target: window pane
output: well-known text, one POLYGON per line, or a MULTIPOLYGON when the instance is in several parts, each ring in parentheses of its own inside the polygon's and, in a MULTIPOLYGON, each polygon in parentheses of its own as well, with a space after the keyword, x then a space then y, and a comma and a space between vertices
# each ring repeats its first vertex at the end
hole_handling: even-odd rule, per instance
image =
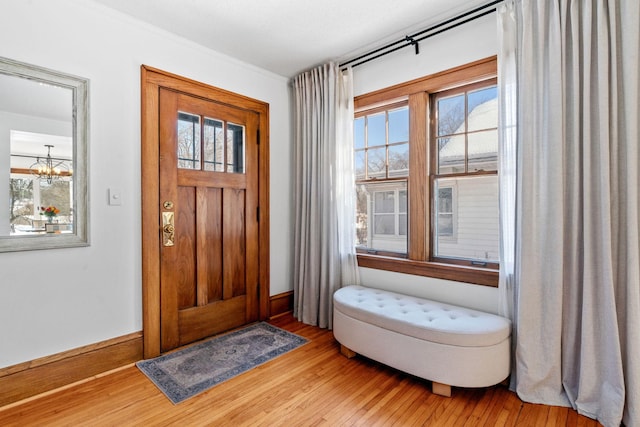
POLYGON ((223 122, 213 119, 205 118, 204 125, 204 169, 208 171, 213 171, 224 172, 224 153, 223 122))
POLYGON ((386 139, 385 112, 367 116, 367 141, 369 147, 376 146, 385 145, 386 139))
POLYGON ((440 187, 438 189, 437 212, 440 213, 449 213, 449 214, 453 212, 453 187, 440 187))
POLYGON ((436 229, 438 237, 450 237, 454 235, 453 226, 453 187, 439 187, 437 191, 436 211, 437 215, 436 219, 437 223, 436 229))
POLYGON ((406 236, 407 234, 407 214, 405 213, 399 215, 399 232, 398 234, 402 236, 406 236))
POLYGON ((402 108, 390 111, 389 110, 388 116, 389 138, 389 143, 404 142, 408 142, 409 138, 409 112, 408 107, 402 107, 402 108))
POLYGON ((409 170, 409 143, 389 146, 389 168, 388 177, 403 177, 408 176, 409 170))
POLYGON ((438 136, 450 135, 456 133, 461 133, 465 131, 464 123, 465 117, 465 98, 464 94, 446 98, 438 99, 437 106, 438 136))
POLYGON ((468 93, 468 132, 479 130, 496 128, 498 119, 497 87, 491 87, 468 93))
POLYGON ((385 182, 361 184, 356 186, 356 245, 361 248, 365 248, 373 251, 377 250, 402 253, 407 253, 407 181, 387 181, 385 182))
POLYGON ((384 214, 377 214, 373 217, 375 217, 374 233, 377 235, 395 235, 395 230, 394 215, 384 214))
POLYGON ((368 247, 369 240, 368 235, 369 231, 368 216, 368 210, 369 202, 368 204, 369 195, 366 185, 356 185, 356 247, 368 247))
POLYGON ((435 210, 437 214, 435 229, 439 231, 434 238, 434 255, 438 257, 445 257, 470 260, 481 262, 497 262, 499 257, 498 187, 498 175, 437 179, 435 185, 435 190, 439 197, 436 202, 439 206, 435 210), (450 203, 452 209, 451 214, 447 212, 450 203), (450 187, 451 191, 440 191, 450 187))
POLYGON ((440 174, 465 173, 465 135, 457 135, 446 138, 438 138, 438 173, 440 174))
POLYGON ((245 144, 244 135, 244 126, 227 123, 227 143, 226 154, 227 172, 240 173, 244 173, 244 142, 245 144))
POLYGON ((394 191, 386 191, 384 192, 378 192, 374 193, 374 213, 393 213, 394 211, 395 202, 394 191))
POLYGON ((365 147, 365 117, 362 117, 354 119, 354 146, 357 150, 365 147))
POLYGON ((399 212, 402 213, 406 213, 407 211, 407 191, 405 190, 401 190, 398 192, 399 196, 399 212))
POLYGON ((453 214, 447 214, 439 213, 437 219, 437 229, 438 237, 449 237, 453 236, 453 214))
POLYGON ((180 112, 178 115, 178 146, 177 150, 178 162, 178 168, 187 169, 195 169, 200 170, 200 116, 180 112))
POLYGON ((355 171, 356 179, 359 180, 365 179, 365 152, 366 151, 362 150, 360 151, 356 151, 355 154, 354 158, 355 162, 355 171))
POLYGON ((490 130, 473 133, 468 135, 468 166, 469 172, 497 170, 498 135, 496 130, 490 130))
MULTIPOLYGON (((72 222, 71 196, 72 192, 69 180, 54 180, 50 185, 45 181, 39 180, 41 181, 35 185, 39 185, 40 193, 40 206, 43 207, 54 206, 60 211, 55 216, 54 222, 59 223, 68 223, 72 222)), ((43 215, 40 219, 46 219, 43 215)))
POLYGON ((379 148, 369 149, 368 152, 367 164, 368 174, 368 178, 382 178, 386 177, 386 147, 381 147, 379 148))
POLYGON ((23 231, 28 232, 32 227, 32 221, 34 218, 34 207, 36 210, 38 206, 34 206, 34 183, 37 181, 30 177, 13 177, 13 174, 9 181, 9 206, 10 234, 18 234, 23 231))

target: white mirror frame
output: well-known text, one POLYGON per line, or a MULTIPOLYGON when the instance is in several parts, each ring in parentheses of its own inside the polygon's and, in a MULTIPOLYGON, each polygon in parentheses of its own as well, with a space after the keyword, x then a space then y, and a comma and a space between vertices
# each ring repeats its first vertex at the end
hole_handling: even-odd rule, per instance
POLYGON ((88 209, 88 146, 89 124, 89 80, 45 68, 0 57, 0 74, 22 78, 70 89, 72 93, 73 107, 72 112, 73 146, 74 232, 67 234, 49 234, 29 236, 0 236, 0 252, 35 250, 85 246, 89 246, 88 209))

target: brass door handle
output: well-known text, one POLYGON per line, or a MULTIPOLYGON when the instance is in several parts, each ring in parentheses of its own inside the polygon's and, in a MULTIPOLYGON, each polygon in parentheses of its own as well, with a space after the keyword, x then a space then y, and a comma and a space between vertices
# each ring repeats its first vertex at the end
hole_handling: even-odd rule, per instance
POLYGON ((163 236, 163 246, 167 247, 168 246, 174 246, 175 242, 174 214, 173 212, 162 212, 163 228, 162 226, 163 236))

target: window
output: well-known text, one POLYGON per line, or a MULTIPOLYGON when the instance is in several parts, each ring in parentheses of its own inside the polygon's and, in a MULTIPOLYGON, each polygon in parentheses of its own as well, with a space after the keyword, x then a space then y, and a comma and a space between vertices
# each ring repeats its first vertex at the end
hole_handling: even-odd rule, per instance
POLYGON ((499 252, 497 165, 498 136, 497 131, 497 86, 492 80, 431 94, 432 140, 432 160, 430 177, 433 184, 433 202, 436 214, 433 219, 435 232, 432 238, 432 259, 444 262, 459 262, 466 261, 474 265, 484 265, 498 262, 499 252), (453 184, 457 190, 454 208, 453 184))
POLYGON ((361 266, 481 284, 496 286, 499 249, 497 163, 497 113, 496 58, 489 58, 459 68, 358 97, 355 101, 354 141, 357 197, 357 247, 361 266))
POLYGON ((407 178, 409 171, 409 112, 407 104, 403 103, 371 111, 356 118, 354 124, 354 135, 357 202, 357 240, 356 245, 369 253, 393 252, 397 255, 407 254, 407 178))
POLYGON ((244 173, 244 126, 233 124, 210 118, 202 117, 204 125, 201 130, 201 116, 179 111, 178 118, 178 168, 183 169, 190 169, 234 173, 244 173), (201 151, 204 155, 201 166, 201 151), (225 141, 225 130, 226 132, 226 144, 225 141))
POLYGON ((50 184, 31 175, 19 173, 10 173, 10 235, 33 235, 44 231, 46 218, 40 210, 41 207, 54 206, 58 208, 59 212, 54 219, 57 224, 73 224, 72 195, 72 182, 68 179, 57 179, 50 184))

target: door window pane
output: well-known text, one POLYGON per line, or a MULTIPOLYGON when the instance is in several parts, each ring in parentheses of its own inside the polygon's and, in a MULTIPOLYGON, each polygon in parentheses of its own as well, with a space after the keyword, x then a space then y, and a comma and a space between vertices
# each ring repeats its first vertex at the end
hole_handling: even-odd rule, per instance
POLYGON ((178 168, 187 169, 201 169, 200 164, 200 116, 181 112, 178 115, 178 150, 177 154, 178 160, 178 168))
POLYGON ((245 169, 245 160, 244 155, 245 151, 244 147, 245 141, 245 135, 244 126, 228 123, 227 126, 227 147, 226 154, 227 172, 238 173, 244 173, 245 169))
POLYGON ((204 123, 204 170, 211 171, 224 172, 224 133, 223 122, 215 119, 205 118, 204 123))

